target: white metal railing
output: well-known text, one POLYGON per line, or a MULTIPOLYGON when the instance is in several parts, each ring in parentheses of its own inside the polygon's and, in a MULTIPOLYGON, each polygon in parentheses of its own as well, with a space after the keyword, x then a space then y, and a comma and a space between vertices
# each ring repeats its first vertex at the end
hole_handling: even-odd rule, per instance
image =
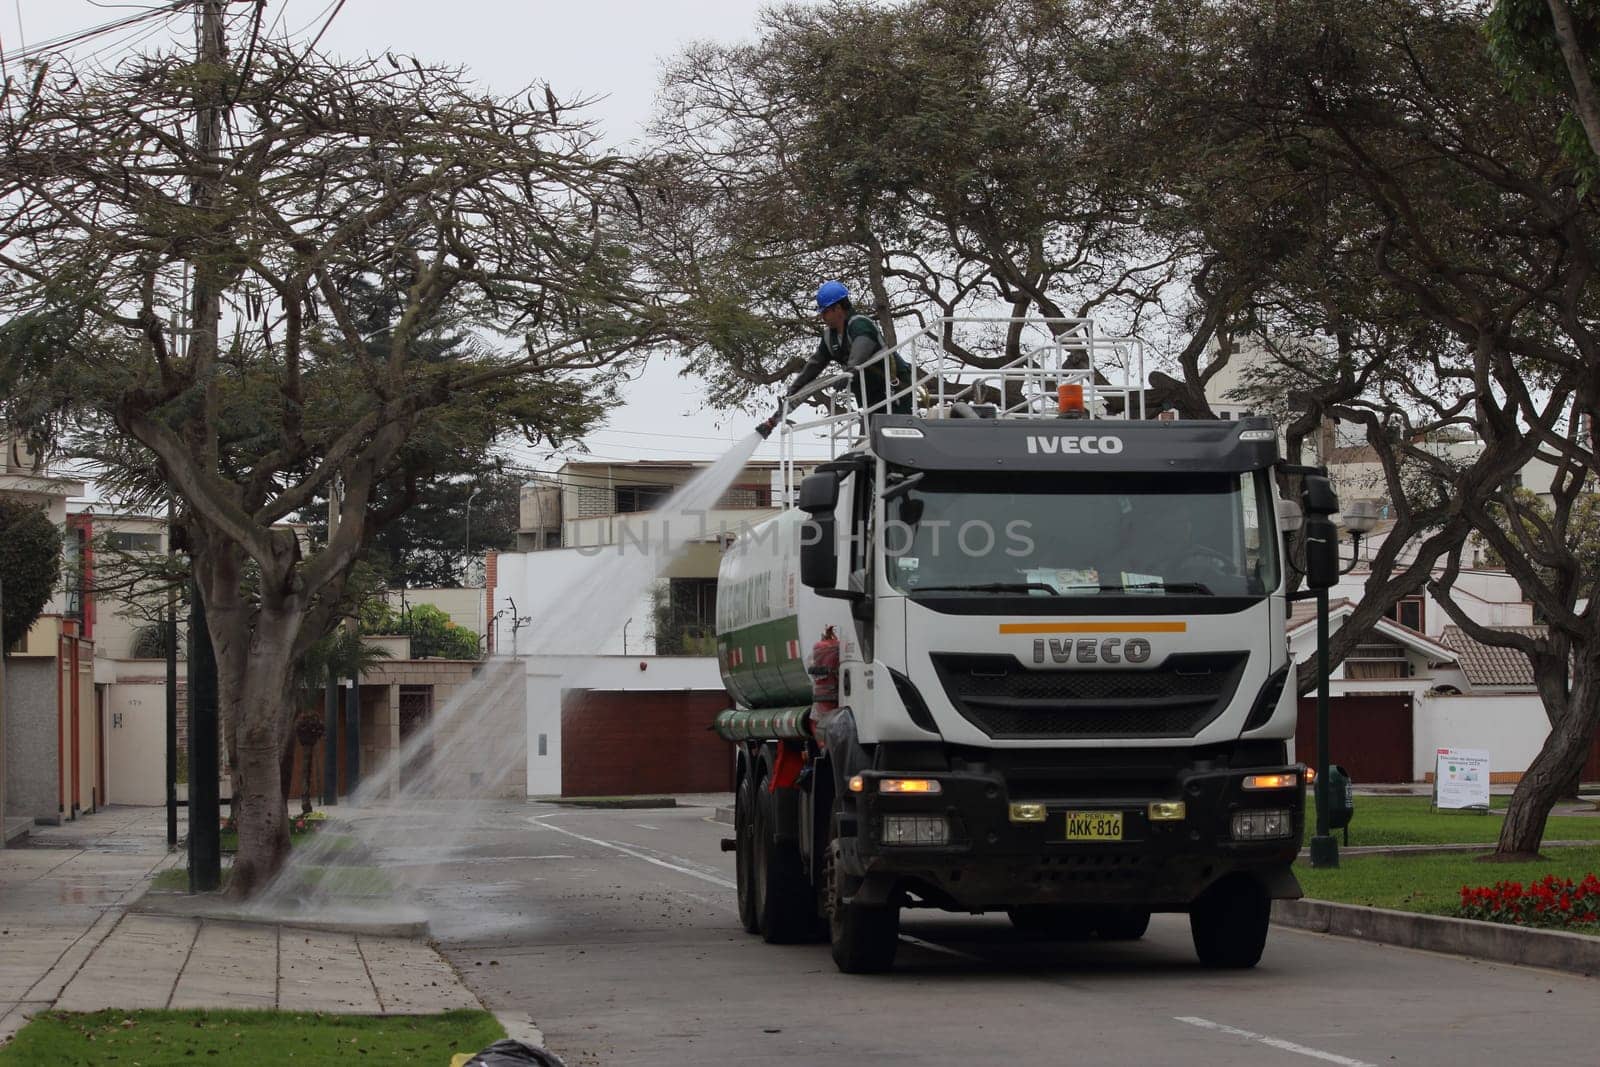
POLYGON ((1136 338, 1101 335, 1090 318, 960 316, 935 318, 893 346, 882 350, 856 368, 824 375, 780 404, 780 459, 785 507, 794 504, 796 484, 795 435, 819 429, 825 432, 831 458, 858 445, 866 435, 871 415, 886 413, 908 397, 913 412, 929 418, 950 417, 955 404, 994 404, 998 418, 1053 418, 1059 416, 1058 385, 1081 384, 1087 417, 1102 418, 1120 400, 1121 417, 1144 419, 1144 344, 1136 338), (1017 330, 1023 343, 1016 357, 997 368, 976 368, 951 351, 944 338, 962 328, 1017 330), (875 376, 880 384, 895 355, 910 366, 909 381, 897 383, 884 398, 864 407, 857 403, 852 385, 866 398, 877 393, 866 384, 875 376), (812 403, 820 404, 821 414, 809 413, 812 403))

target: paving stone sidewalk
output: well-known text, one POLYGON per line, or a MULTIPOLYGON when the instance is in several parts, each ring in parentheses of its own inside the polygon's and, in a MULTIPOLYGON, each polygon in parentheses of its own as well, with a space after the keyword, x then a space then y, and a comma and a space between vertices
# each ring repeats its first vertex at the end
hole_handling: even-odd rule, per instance
POLYGON ((7 1041, 33 1014, 50 1009, 89 1011, 110 1008, 255 1008, 369 1014, 416 1014, 482 1006, 439 955, 423 941, 126 912, 158 870, 181 863, 182 855, 166 851, 164 809, 113 807, 31 836, 29 847, 0 851, 0 1045, 7 1041))

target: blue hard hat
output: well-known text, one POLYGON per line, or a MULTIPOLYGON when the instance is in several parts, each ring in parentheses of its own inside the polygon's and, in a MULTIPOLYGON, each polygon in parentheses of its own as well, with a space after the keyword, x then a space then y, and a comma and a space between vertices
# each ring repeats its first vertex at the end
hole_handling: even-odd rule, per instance
POLYGON ((816 299, 818 310, 823 310, 848 298, 848 291, 844 284, 836 280, 831 280, 823 283, 819 288, 816 295, 816 299))

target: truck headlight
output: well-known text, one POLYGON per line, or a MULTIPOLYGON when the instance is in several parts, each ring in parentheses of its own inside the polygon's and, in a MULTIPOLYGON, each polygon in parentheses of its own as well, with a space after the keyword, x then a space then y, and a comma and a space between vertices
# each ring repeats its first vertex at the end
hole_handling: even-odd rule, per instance
POLYGON ((938 815, 885 814, 883 818, 880 836, 881 843, 886 846, 943 846, 949 843, 949 827, 946 817, 938 815))
POLYGON ((1292 813, 1286 809, 1260 809, 1254 810, 1236 811, 1232 817, 1232 836, 1234 840, 1258 840, 1287 837, 1293 833, 1292 813))

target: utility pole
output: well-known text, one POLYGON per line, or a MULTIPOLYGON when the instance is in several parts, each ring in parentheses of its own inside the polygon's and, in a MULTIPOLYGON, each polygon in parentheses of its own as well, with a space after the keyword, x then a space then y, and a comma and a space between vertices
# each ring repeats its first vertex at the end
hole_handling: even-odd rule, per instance
MULTIPOLYGON (((219 709, 216 663, 198 580, 191 580, 191 630, 189 664, 189 864, 191 892, 212 891, 220 887, 219 709)), ((224 82, 219 73, 225 61, 223 14, 224 0, 201 0, 197 29, 196 155, 199 165, 193 188, 194 204, 204 212, 221 198, 221 170, 218 158, 221 142, 224 82)), ((189 358, 200 374, 208 410, 215 404, 215 387, 210 380, 218 359, 221 294, 213 250, 202 247, 195 273, 189 358)), ((190 441, 214 453, 211 441, 190 441)))
MULTIPOLYGON (((325 689, 325 740, 323 770, 323 801, 325 806, 337 805, 338 795, 339 708, 339 684, 330 659, 325 689)), ((339 524, 339 507, 337 478, 328 484, 328 547, 330 548, 339 524)))
MULTIPOLYGON (((167 841, 169 849, 175 849, 178 840, 176 781, 177 759, 177 632, 176 611, 177 591, 175 586, 169 586, 164 624, 164 638, 166 669, 165 706, 166 734, 165 738, 167 841)), ((168 548, 169 582, 175 558, 173 547, 176 502, 168 498, 168 548)))
MULTIPOLYGON (((6 700, 5 695, 5 650, 3 640, 0 640, 0 849, 6 848, 3 830, 5 819, 6 772, 5 767, 7 749, 5 739, 6 700)), ((0 589, 0 607, 3 607, 3 589, 0 589)), ((1 619, 4 612, 0 612, 1 619)))
POLYGON ((220 831, 218 694, 216 661, 198 581, 191 580, 190 636, 188 661, 189 739, 188 855, 191 892, 209 892, 220 888, 220 831))
POLYGON ((481 487, 475 487, 469 495, 466 504, 466 530, 464 547, 465 555, 463 574, 463 587, 469 586, 469 581, 471 560, 470 537, 470 527, 472 502, 481 493, 481 487))

